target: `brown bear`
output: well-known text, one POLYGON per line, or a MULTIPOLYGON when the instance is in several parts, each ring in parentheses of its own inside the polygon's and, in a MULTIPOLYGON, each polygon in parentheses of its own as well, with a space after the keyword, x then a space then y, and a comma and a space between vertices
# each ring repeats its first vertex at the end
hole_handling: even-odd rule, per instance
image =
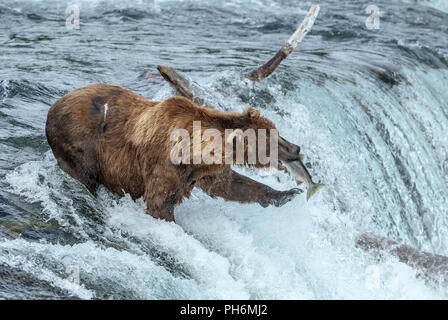
MULTIPOLYGON (((257 129, 276 130, 272 122, 261 116, 257 110, 249 108, 242 113, 220 111, 202 107, 183 97, 174 97, 161 101, 151 101, 123 87, 106 84, 92 84, 68 93, 53 104, 49 111, 46 126, 46 137, 59 165, 63 170, 86 186, 93 195, 99 183, 121 196, 127 193, 134 199, 143 197, 147 205, 147 213, 157 218, 174 221, 174 207, 190 196, 191 190, 196 186, 212 197, 221 197, 227 200, 249 203, 256 202, 265 207, 271 204, 281 206, 302 191, 298 189, 278 191, 233 171, 230 164, 223 163, 213 164, 182 162, 174 165, 170 155, 177 142, 170 139, 170 134, 177 129, 183 129, 192 134, 193 122, 200 121, 203 130, 213 127, 223 133, 225 129, 257 129)), ((299 147, 278 137, 278 157, 280 161, 293 161, 299 159, 299 147)), ((254 167, 265 167, 270 165, 257 162, 254 167)), ((248 151, 248 143, 243 137, 244 149, 248 151)))

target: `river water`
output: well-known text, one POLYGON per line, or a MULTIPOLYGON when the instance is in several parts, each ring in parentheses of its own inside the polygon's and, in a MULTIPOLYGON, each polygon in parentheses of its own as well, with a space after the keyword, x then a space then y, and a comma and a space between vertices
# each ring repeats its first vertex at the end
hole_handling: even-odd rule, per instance
MULTIPOLYGON (((0 298, 163 299, 370 299, 447 298, 447 289, 436 282, 425 282, 414 270, 386 254, 380 261, 355 246, 354 240, 360 232, 372 232, 426 251, 448 256, 448 3, 443 0, 395 0, 355 1, 321 0, 321 11, 312 31, 272 76, 255 85, 248 82, 243 75, 272 57, 301 21, 313 2, 284 0, 178 1, 110 1, 0 0, 0 298), (148 72, 157 74, 156 65, 171 65, 204 87, 213 100, 237 112, 251 105, 262 110, 263 115, 273 120, 285 138, 301 146, 314 179, 327 185, 307 203, 303 194, 281 208, 237 204, 213 199, 197 191, 176 210, 177 224, 158 221, 145 214, 145 203, 118 197, 101 187, 96 197, 59 169, 44 136, 47 109, 59 98, 71 90, 96 81, 123 85, 151 99, 163 99, 176 94, 160 77, 145 77, 148 72), (79 6, 80 30, 66 28, 66 8, 73 3, 79 6), (379 29, 366 28, 366 7, 372 3, 380 10, 379 29)), ((280 172, 267 172, 238 168, 242 172, 279 190, 294 187, 292 178, 280 172)))

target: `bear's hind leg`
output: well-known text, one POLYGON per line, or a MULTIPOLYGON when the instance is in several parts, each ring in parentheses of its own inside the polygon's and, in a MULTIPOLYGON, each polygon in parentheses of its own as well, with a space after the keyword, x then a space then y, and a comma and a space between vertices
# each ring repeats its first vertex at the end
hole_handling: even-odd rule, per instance
POLYGON ((94 196, 97 186, 97 177, 96 170, 82 167, 80 161, 78 166, 71 166, 64 160, 60 158, 57 159, 59 167, 64 171, 72 177, 82 183, 89 191, 94 196))
POLYGON ((80 182, 88 189, 90 193, 95 194, 96 189, 98 182, 98 174, 96 157, 92 146, 91 146, 86 143, 85 145, 77 144, 79 145, 63 144, 59 145, 54 149, 52 145, 53 152, 60 168, 72 177, 80 182))

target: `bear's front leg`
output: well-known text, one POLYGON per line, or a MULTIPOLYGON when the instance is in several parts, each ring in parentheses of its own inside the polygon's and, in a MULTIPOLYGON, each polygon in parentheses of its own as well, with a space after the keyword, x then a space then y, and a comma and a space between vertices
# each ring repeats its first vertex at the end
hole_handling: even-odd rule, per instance
POLYGON ((270 205, 274 205, 278 207, 283 205, 304 191, 295 188, 287 191, 279 191, 240 174, 230 169, 228 169, 219 174, 204 177, 198 182, 198 187, 212 197, 220 197, 226 200, 234 201, 242 203, 259 203, 262 207, 266 207, 270 205))
POLYGON ((169 170, 162 170, 159 173, 156 169, 147 180, 146 182, 144 198, 147 205, 147 213, 158 219, 163 219, 167 221, 175 221, 174 214, 174 207, 179 203, 181 192, 181 185, 178 176, 173 172, 169 170))
POLYGON ((175 200, 174 201, 176 195, 172 194, 167 196, 165 200, 161 203, 155 202, 151 202, 150 200, 146 200, 147 206, 147 214, 149 214, 155 218, 165 220, 169 222, 175 222, 174 214, 175 200))

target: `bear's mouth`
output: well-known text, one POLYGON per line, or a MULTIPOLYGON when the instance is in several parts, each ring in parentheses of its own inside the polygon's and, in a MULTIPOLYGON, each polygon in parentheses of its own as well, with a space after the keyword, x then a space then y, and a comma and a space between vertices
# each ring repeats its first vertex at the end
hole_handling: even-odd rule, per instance
POLYGON ((290 162, 300 160, 300 147, 294 144, 279 136, 278 141, 278 154, 279 160, 283 161, 287 161, 290 162))

